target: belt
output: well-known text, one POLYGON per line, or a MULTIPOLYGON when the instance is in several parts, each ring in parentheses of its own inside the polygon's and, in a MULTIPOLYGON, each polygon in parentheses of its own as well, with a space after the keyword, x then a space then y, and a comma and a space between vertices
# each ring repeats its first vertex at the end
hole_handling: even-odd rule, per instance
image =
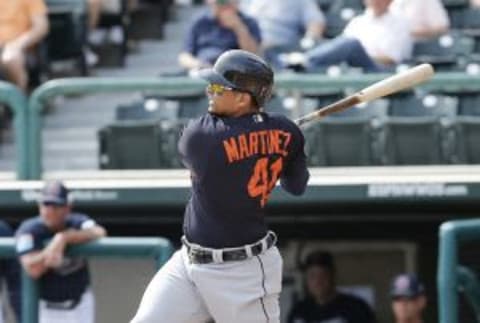
POLYGON ((68 300, 55 302, 51 301, 45 301, 45 303, 46 307, 50 309, 61 310, 71 310, 75 308, 80 302, 81 300, 81 296, 75 299, 70 299, 68 300))
POLYGON ((190 262, 196 264, 218 263, 234 261, 241 261, 260 254, 264 252, 271 247, 275 245, 277 238, 274 232, 269 231, 266 236, 257 242, 240 247, 219 249, 206 248, 188 241, 184 235, 181 240, 183 244, 186 248, 190 262))

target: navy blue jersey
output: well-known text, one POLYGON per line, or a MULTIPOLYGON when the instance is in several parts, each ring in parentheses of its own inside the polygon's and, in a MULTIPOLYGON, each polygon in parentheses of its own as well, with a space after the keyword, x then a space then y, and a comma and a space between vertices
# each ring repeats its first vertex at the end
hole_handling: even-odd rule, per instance
POLYGON ((183 163, 191 171, 192 195, 186 208, 184 222, 184 232, 188 240, 206 247, 217 248, 236 247, 254 242, 266 235, 267 229, 264 217, 265 213, 264 209, 275 183, 280 179, 282 187, 290 193, 297 195, 304 193, 309 175, 306 165, 306 158, 304 152, 304 138, 299 128, 289 119, 281 115, 258 113, 235 117, 219 117, 212 114, 207 114, 200 118, 192 121, 187 125, 179 142, 179 150, 183 163))
MULTIPOLYGON (((77 299, 80 297, 89 285, 90 281, 89 272, 86 259, 82 258, 71 258, 65 257, 61 267, 49 270, 40 279, 40 297, 45 300, 55 302, 77 299)), ((45 246, 48 240, 52 239, 56 232, 54 232, 45 225, 40 216, 25 220, 16 231, 16 251, 19 256, 38 250, 42 250, 45 246)), ((74 229, 78 230, 93 226, 96 223, 86 215, 77 213, 70 213, 65 220, 65 230, 70 229, 74 229)))

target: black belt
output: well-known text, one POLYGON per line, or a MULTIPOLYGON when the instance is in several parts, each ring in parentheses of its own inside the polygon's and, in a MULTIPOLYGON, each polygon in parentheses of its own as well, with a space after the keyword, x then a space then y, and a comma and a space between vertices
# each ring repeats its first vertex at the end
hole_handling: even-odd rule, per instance
POLYGON ((200 264, 217 263, 235 261, 241 261, 260 254, 275 245, 277 238, 274 232, 270 231, 265 237, 258 241, 252 244, 243 246, 242 247, 232 248, 218 249, 206 248, 188 241, 184 235, 182 238, 182 242, 185 246, 187 250, 189 259, 191 263, 200 264))
POLYGON ((63 310, 71 310, 73 309, 80 303, 82 296, 79 297, 74 299, 70 299, 62 301, 45 301, 46 306, 48 309, 63 310))

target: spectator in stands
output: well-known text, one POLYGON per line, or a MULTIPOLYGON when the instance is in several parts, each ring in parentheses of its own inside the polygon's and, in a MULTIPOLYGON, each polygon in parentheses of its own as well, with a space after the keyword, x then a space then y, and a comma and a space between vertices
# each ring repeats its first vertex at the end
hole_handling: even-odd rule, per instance
POLYGON ((393 68, 399 63, 411 57, 413 41, 409 31, 409 25, 406 17, 393 12, 388 8, 393 0, 363 0, 366 7, 364 13, 352 19, 345 28, 342 35, 330 41, 321 44, 303 54, 297 53, 291 53, 283 58, 285 65, 302 65, 308 71, 314 71, 320 67, 337 64, 345 62, 351 66, 359 67, 368 72, 384 71, 393 68))
POLYGON ((423 323, 422 314, 426 306, 427 301, 423 284, 418 279, 416 275, 410 274, 402 274, 395 277, 392 282, 391 292, 390 292, 392 300, 392 308, 395 320, 395 323, 423 323))
POLYGON ((480 0, 470 0, 470 6, 473 7, 480 7, 480 0))
POLYGON ((416 0, 393 0, 391 7, 392 11, 405 15, 409 20, 412 35, 415 40, 419 40, 437 37, 448 32, 450 27, 450 22, 447 11, 440 0, 424 0, 420 1, 416 0))
POLYGON ((265 59, 277 69, 281 66, 277 55, 287 52, 310 49, 322 38, 325 27, 325 17, 315 0, 278 0, 274 1, 266 0, 250 0, 246 6, 246 12, 256 19, 259 25, 262 37, 262 43, 261 45, 265 59))
POLYGON ((71 212, 71 204, 67 188, 59 180, 45 183, 39 201, 39 216, 28 219, 22 222, 16 233, 16 250, 23 268, 32 278, 40 280, 40 323, 60 322, 65 323, 94 323, 94 297, 90 287, 90 277, 87 263, 84 258, 75 258, 67 257, 64 253, 67 246, 91 241, 107 235, 105 229, 90 218, 83 214, 71 212))
POLYGON ((376 322, 376 318, 369 305, 359 298, 348 294, 337 291, 336 286, 335 267, 332 254, 325 251, 319 250, 311 253, 307 256, 304 266, 306 289, 307 293, 306 298, 294 305, 288 317, 288 323, 306 323, 329 322, 360 323, 371 323, 376 322))
POLYGON ((27 61, 33 57, 31 53, 35 46, 39 44, 43 38, 47 35, 49 26, 48 22, 46 5, 43 0, 10 0, 6 1, 0 1, 0 68, 8 80, 16 85, 23 90, 27 90, 28 80, 28 74, 27 61))
POLYGON ((241 49, 256 53, 259 51, 259 45, 261 41, 260 30, 256 21, 239 10, 237 0, 206 0, 210 10, 201 13, 193 22, 187 34, 183 50, 178 57, 180 65, 192 74, 202 68, 212 66, 218 57, 225 51, 231 49, 241 49))
MULTIPOLYGON (((14 313, 16 317, 16 322, 21 322, 21 299, 20 268, 17 259, 0 259, 0 272, 3 277, 3 281, 6 282, 7 286, 8 297, 14 313)), ((13 231, 9 225, 4 221, 0 220, 0 237, 13 237, 13 231)), ((0 322, 4 322, 4 314, 0 309, 0 322)))

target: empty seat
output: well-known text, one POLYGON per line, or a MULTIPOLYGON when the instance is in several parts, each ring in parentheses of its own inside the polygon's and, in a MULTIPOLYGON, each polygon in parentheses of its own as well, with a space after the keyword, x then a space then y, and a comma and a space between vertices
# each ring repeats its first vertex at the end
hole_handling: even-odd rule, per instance
POLYGON ((459 115, 468 116, 480 116, 480 93, 476 92, 461 92, 457 94, 459 102, 459 115))
POLYGON ((76 61, 80 74, 84 76, 88 74, 88 68, 83 50, 86 44, 87 24, 87 10, 85 1, 69 0, 47 0, 48 13, 50 28, 46 39, 47 45, 48 57, 49 61, 72 59, 76 61))
POLYGON ((366 118, 346 118, 328 118, 316 123, 305 129, 306 147, 306 152, 308 160, 308 164, 312 166, 357 166, 372 165, 377 163, 372 148, 372 130, 371 121, 366 118))
POLYGON ((101 169, 149 169, 162 168, 165 164, 162 151, 162 137, 161 135, 162 129, 159 123, 155 122, 125 122, 109 125, 99 130, 98 134, 99 146, 99 165, 101 169))
POLYGON ((102 11, 99 23, 99 27, 109 29, 113 27, 118 27, 122 35, 121 42, 115 46, 117 49, 119 54, 119 58, 116 64, 120 66, 125 66, 126 61, 126 57, 128 53, 128 31, 129 27, 130 19, 127 0, 118 0, 119 4, 118 10, 108 11, 102 11))
POLYGON ((455 128, 455 148, 458 158, 458 163, 473 164, 480 164, 480 116, 461 116, 457 118, 454 126, 455 128))
POLYGON ((361 11, 360 9, 352 8, 343 8, 339 10, 331 10, 326 13, 326 22, 325 37, 329 38, 333 38, 341 34, 349 21, 361 11))
POLYGON ((116 109, 116 119, 120 121, 123 120, 172 120, 178 118, 179 102, 174 100, 159 99, 159 98, 153 97, 127 104, 119 105, 116 109))
POLYGON ((185 168, 181 161, 178 152, 178 143, 184 128, 187 124, 189 120, 187 119, 179 119, 177 120, 169 120, 161 122, 162 134, 162 150, 165 157, 164 160, 164 164, 165 168, 185 168))
POLYGON ((475 40, 471 37, 450 33, 451 34, 444 35, 437 38, 415 42, 413 50, 413 61, 417 63, 425 63, 425 62, 433 64, 437 70, 449 70, 462 60, 466 60, 470 54, 474 53, 475 40))
POLYGON ((465 8, 461 10, 456 10, 451 13, 452 27, 457 29, 461 29, 464 34, 476 36, 480 35, 480 8, 465 8))

